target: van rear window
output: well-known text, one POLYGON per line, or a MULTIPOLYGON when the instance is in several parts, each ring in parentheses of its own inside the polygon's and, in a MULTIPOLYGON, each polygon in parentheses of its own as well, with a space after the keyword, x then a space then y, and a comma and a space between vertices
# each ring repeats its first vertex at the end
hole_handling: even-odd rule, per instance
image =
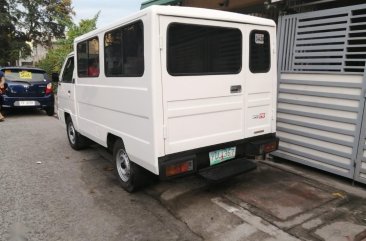
POLYGON ((203 75, 226 74, 236 74, 240 72, 242 65, 242 35, 240 29, 221 27, 197 25, 189 24, 173 23, 168 26, 167 61, 167 69, 170 74, 174 76, 187 75, 203 75))
POLYGON ((249 63, 249 67, 251 72, 254 73, 265 73, 269 71, 270 69, 270 37, 268 32, 267 31, 259 30, 253 30, 250 34, 250 44, 249 63))

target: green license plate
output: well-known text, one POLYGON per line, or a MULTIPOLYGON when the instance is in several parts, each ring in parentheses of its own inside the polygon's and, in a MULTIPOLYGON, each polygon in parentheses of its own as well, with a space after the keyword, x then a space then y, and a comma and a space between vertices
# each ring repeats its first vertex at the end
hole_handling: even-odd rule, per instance
POLYGON ((236 152, 236 147, 229 147, 231 148, 227 148, 215 151, 209 152, 210 166, 215 165, 228 160, 235 158, 236 152))

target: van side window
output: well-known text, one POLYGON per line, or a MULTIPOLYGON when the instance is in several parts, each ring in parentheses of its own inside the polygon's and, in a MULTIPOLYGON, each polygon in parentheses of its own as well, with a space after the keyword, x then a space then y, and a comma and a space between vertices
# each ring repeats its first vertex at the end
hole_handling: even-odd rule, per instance
POLYGON ((109 77, 139 77, 143 75, 144 71, 144 46, 143 25, 142 20, 134 23, 127 25, 106 33, 104 38, 105 58, 105 75, 109 77))
POLYGON ((254 73, 265 73, 269 71, 270 69, 270 36, 268 32, 267 31, 257 30, 253 30, 250 34, 250 40, 249 67, 251 72, 254 73))
POLYGON ((64 83, 72 83, 73 81, 72 77, 73 79, 74 63, 74 57, 70 57, 67 61, 64 69, 63 74, 61 78, 61 81, 64 83))
POLYGON ((202 75, 225 74, 236 74, 240 72, 242 65, 242 35, 239 29, 223 27, 196 25, 189 24, 173 23, 168 26, 167 61, 167 69, 170 74, 174 76, 189 75, 202 75))
POLYGON ((78 43, 77 46, 77 56, 78 76, 81 77, 98 77, 99 75, 99 41, 97 37, 78 43))

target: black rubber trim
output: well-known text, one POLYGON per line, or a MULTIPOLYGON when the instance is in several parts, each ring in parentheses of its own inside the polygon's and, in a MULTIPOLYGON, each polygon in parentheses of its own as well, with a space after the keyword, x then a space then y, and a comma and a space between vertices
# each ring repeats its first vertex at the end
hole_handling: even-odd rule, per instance
POLYGON ((213 151, 227 148, 236 146, 236 155, 234 159, 226 161, 228 163, 233 161, 237 159, 244 158, 248 156, 252 156, 261 155, 265 153, 260 153, 260 144, 269 143, 275 141, 277 142, 277 149, 278 147, 278 139, 274 133, 270 134, 262 135, 255 137, 240 140, 231 142, 223 143, 216 145, 209 146, 190 150, 182 152, 172 154, 161 157, 158 159, 159 163, 159 176, 161 180, 169 179, 194 173, 198 172, 202 169, 210 167, 209 152, 213 151), (192 171, 178 175, 169 177, 165 177, 165 167, 167 166, 176 164, 186 160, 193 160, 194 169, 192 171))
POLYGON ((237 159, 230 161, 224 162, 220 164, 208 167, 199 171, 198 174, 200 175, 211 182, 219 182, 246 172, 256 169, 257 165, 254 161, 243 158, 239 158, 241 159, 237 159))

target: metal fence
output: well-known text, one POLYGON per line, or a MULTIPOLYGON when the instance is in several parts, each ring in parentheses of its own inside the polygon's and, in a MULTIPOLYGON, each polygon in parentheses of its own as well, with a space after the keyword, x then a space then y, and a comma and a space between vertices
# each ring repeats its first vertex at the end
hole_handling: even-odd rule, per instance
POLYGON ((284 16, 279 19, 278 39, 279 59, 279 82, 277 132, 281 140, 279 150, 274 155, 334 173, 366 183, 366 118, 365 105, 366 83, 365 71, 366 49, 366 4, 355 6, 284 16))

